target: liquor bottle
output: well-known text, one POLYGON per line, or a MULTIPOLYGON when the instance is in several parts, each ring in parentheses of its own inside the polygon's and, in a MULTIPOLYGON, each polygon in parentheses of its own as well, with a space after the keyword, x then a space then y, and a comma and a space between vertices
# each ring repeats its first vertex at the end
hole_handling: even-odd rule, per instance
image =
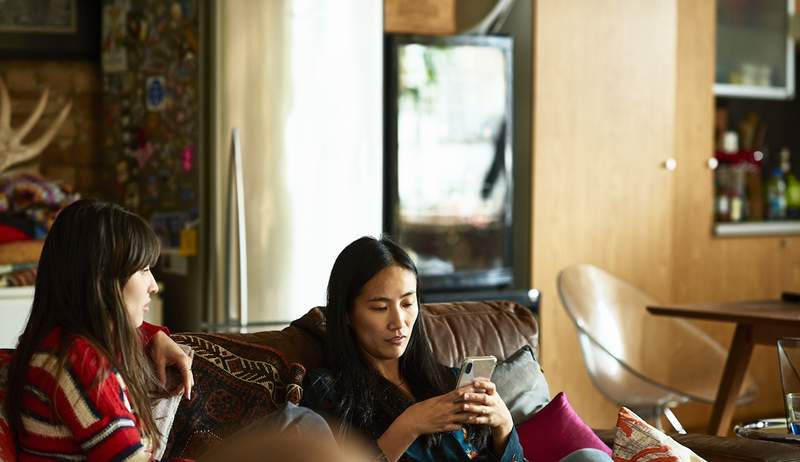
POLYGON ((800 218, 800 182, 792 172, 791 165, 790 152, 788 148, 784 147, 780 153, 780 166, 786 185, 785 198, 786 196, 786 218, 793 219, 800 218))
POLYGON ((766 191, 766 197, 767 219, 772 220, 778 220, 785 219, 787 211, 786 196, 786 182, 783 176, 783 173, 780 167, 775 167, 772 171, 771 177, 767 182, 765 187, 766 191))
POLYGON ((796 219, 800 218, 800 183, 793 173, 789 172, 786 176, 786 199, 787 211, 786 216, 790 219, 796 219))

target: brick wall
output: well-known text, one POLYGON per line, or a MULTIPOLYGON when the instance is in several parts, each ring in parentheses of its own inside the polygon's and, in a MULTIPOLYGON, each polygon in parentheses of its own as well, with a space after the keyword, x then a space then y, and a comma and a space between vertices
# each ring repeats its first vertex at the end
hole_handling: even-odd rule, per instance
POLYGON ((38 162, 42 175, 49 179, 61 180, 73 185, 84 196, 105 196, 102 186, 104 182, 101 176, 101 154, 100 137, 102 121, 100 117, 101 81, 98 63, 93 61, 31 61, 1 60, 0 65, 0 75, 4 80, 9 91, 12 107, 11 127, 19 127, 33 110, 44 88, 50 86, 49 101, 43 115, 24 141, 29 142, 36 139, 53 121, 67 101, 72 101, 73 107, 68 117, 54 138, 34 163, 38 162))

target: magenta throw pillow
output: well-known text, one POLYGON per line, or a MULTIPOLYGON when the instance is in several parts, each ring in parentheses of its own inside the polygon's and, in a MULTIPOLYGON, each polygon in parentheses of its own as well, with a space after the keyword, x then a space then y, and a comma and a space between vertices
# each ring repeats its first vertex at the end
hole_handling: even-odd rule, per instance
POLYGON ((571 407, 565 394, 562 392, 557 395, 543 408, 528 420, 516 428, 526 459, 538 462, 557 462, 566 456, 580 449, 591 448, 600 450, 611 456, 612 452, 581 419, 571 407))

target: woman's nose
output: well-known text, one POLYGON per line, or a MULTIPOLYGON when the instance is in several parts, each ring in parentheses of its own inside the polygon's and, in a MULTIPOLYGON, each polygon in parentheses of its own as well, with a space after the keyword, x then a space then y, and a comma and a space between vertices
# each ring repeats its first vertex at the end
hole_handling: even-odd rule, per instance
POLYGON ((389 329, 394 330, 401 328, 403 323, 402 320, 402 310, 398 307, 390 307, 389 329))
POLYGON ((151 274, 151 279, 149 289, 148 287, 148 292, 152 294, 154 294, 158 293, 159 289, 158 285, 153 276, 151 274))

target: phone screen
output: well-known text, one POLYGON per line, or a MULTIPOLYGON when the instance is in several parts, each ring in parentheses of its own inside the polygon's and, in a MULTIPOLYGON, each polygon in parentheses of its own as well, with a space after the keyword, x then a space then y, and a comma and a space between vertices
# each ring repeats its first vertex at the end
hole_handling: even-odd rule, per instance
POLYGON ((470 383, 476 378, 481 377, 491 380, 492 375, 497 361, 496 357, 492 356, 483 356, 479 357, 467 357, 462 364, 457 385, 457 389, 470 383))

